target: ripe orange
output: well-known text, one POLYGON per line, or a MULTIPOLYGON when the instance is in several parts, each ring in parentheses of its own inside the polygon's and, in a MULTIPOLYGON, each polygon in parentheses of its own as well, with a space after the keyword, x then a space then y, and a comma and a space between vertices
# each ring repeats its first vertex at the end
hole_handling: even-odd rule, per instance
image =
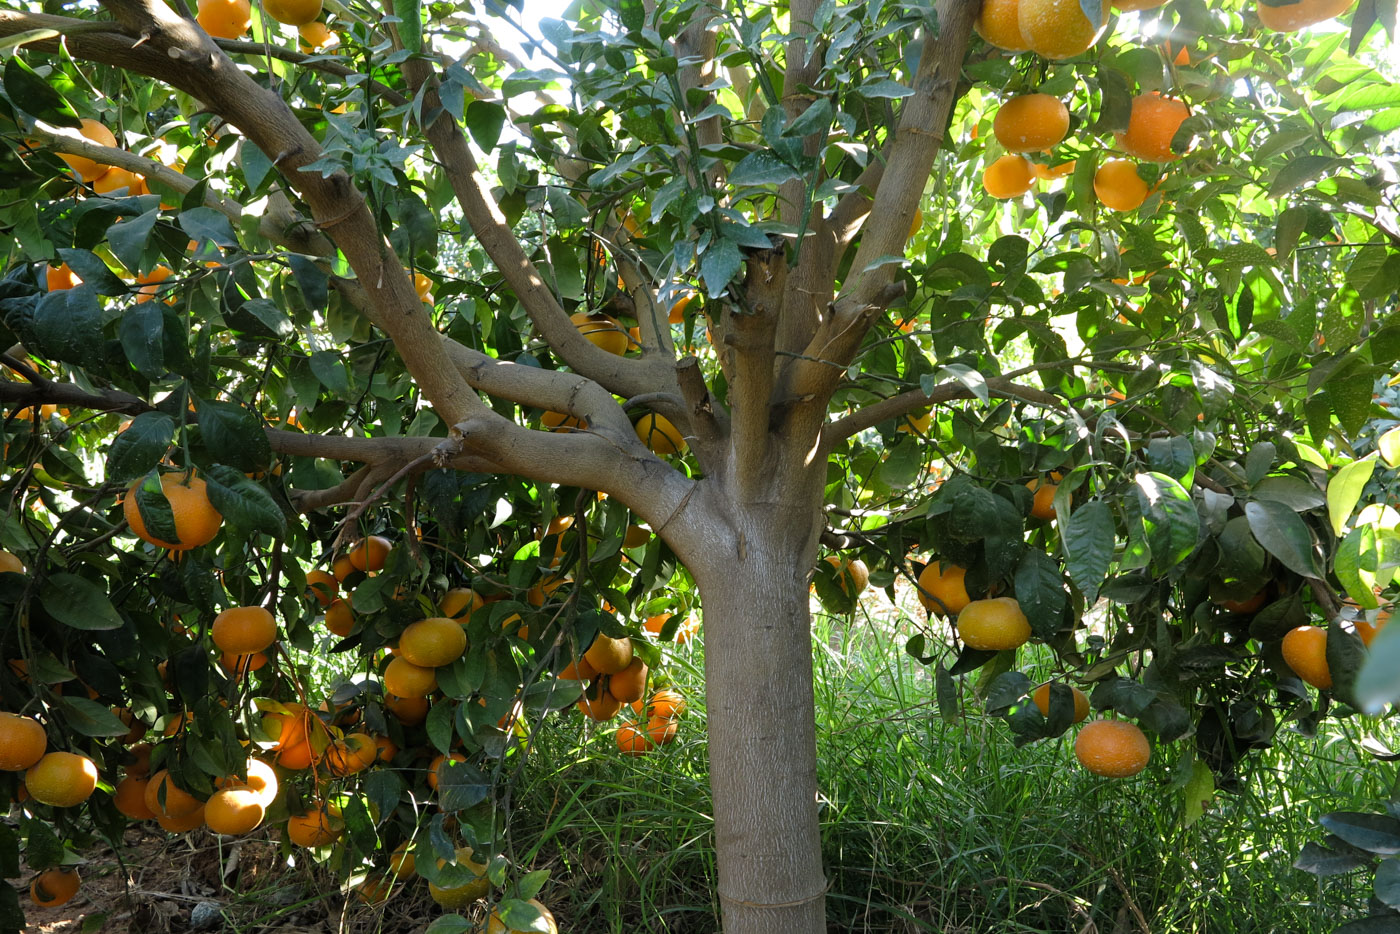
POLYGON ((354 886, 354 893, 359 900, 368 905, 376 905, 387 901, 393 889, 394 881, 391 877, 385 874, 371 874, 354 886))
POLYGON ((1078 0, 1019 0, 1018 21, 1023 39, 1030 49, 1045 58, 1064 59, 1081 54, 1092 46, 1107 23, 1107 9, 1102 11, 1102 21, 1097 24, 1091 22, 1084 13, 1078 0))
POLYGON ((379 759, 379 748, 374 738, 364 733, 353 733, 335 741, 326 749, 325 758, 327 766, 333 775, 340 777, 355 774, 367 768, 379 759))
POLYGON ((622 548, 631 549, 645 546, 651 540, 651 531, 643 526, 637 525, 629 525, 626 529, 622 548))
POLYGON ((217 789, 234 788, 246 788, 256 793, 265 806, 269 805, 278 794, 279 783, 275 772, 270 765, 259 759, 249 758, 246 764, 246 781, 234 775, 224 777, 216 780, 215 784, 217 789))
POLYGON ((492 911, 488 923, 486 934, 533 934, 558 934, 558 928, 557 923, 551 911, 536 899, 530 899, 528 903, 536 908, 546 926, 542 928, 537 924, 532 926, 529 931, 522 931, 518 929, 508 928, 498 915, 496 910, 492 911))
POLYGON ((1030 47, 1022 33, 1019 21, 1020 0, 985 0, 974 24, 977 33, 991 45, 1004 50, 1014 52, 1028 51, 1030 47))
POLYGON ((664 689, 654 693, 645 704, 640 700, 632 703, 632 709, 638 716, 645 714, 650 718, 673 719, 686 712, 687 704, 683 696, 674 690, 664 689))
POLYGON ((324 615, 324 619, 327 629, 333 634, 343 638, 349 636, 353 629, 355 619, 352 607, 349 601, 341 598, 336 598, 327 607, 324 615))
POLYGON ((1070 118, 1069 111, 1062 101, 1048 94, 1035 93, 1016 96, 1001 106, 994 119, 993 130, 997 139, 1010 153, 1021 153, 1048 150, 1063 140, 1068 133, 1070 118))
POLYGON ((414 852, 409 850, 409 841, 405 840, 397 846, 391 855, 389 866, 390 870, 397 878, 410 878, 416 875, 416 857, 414 852))
POLYGON ((1185 102, 1161 96, 1160 92, 1153 91, 1136 96, 1132 102, 1128 130, 1114 135, 1118 148, 1142 161, 1166 162, 1177 160, 1182 156, 1171 148, 1172 139, 1181 125, 1191 114, 1185 102))
POLYGON ((174 833, 186 833, 204 825, 204 807, 202 803, 196 810, 187 815, 179 817, 166 817, 158 814, 156 818, 158 825, 167 832, 174 833))
POLYGON ((859 559, 848 559, 843 561, 836 556, 828 556, 825 561, 837 571, 837 582, 844 594, 858 596, 869 586, 869 572, 867 566, 859 559))
POLYGON ((144 193, 145 189, 144 177, 116 166, 110 168, 91 184, 97 194, 105 195, 114 194, 119 195, 136 196, 144 193))
POLYGON ((188 816, 203 806, 203 802, 176 785, 166 769, 162 769, 151 776, 145 790, 144 801, 146 807, 158 817, 181 818, 188 816))
POLYGON ((471 615, 485 605, 484 600, 470 588, 455 588, 445 593, 439 605, 439 609, 442 616, 456 621, 464 626, 468 623, 471 615))
POLYGON ((927 435, 932 423, 932 414, 930 409, 926 409, 919 413, 912 413, 901 418, 897 426, 897 431, 904 433, 923 435, 927 435))
POLYGON ((1019 155, 1006 155, 997 159, 983 171, 983 187, 989 196, 999 199, 1008 199, 1021 196, 1031 189, 1035 179, 1029 161, 1019 155))
POLYGON ((44 727, 31 718, 11 713, 0 713, 0 770, 11 771, 23 771, 34 765, 44 756, 47 746, 47 739, 44 727))
MULTIPOLYGON (((428 768, 427 779, 429 786, 434 790, 438 790, 442 775, 442 769, 449 760, 449 756, 445 754, 439 754, 431 760, 428 768)), ((466 757, 461 752, 451 752, 450 761, 466 763, 466 757)))
POLYGON ((1368 648, 1377 634, 1386 624, 1391 616, 1390 608, 1382 608, 1378 612, 1374 621, 1370 621, 1364 618, 1357 619, 1354 625, 1357 635, 1368 648))
POLYGON ((31 796, 41 803, 57 807, 72 807, 85 801, 95 789, 99 771, 92 759, 80 754, 65 752, 49 752, 26 771, 24 782, 31 796))
POLYGON ((448 665, 463 655, 467 647, 467 637, 461 625, 452 619, 441 617, 433 617, 410 624, 400 636, 399 649, 402 659, 421 668, 434 668, 448 665))
POLYGON ((1355 0, 1307 0, 1280 6, 1270 6, 1261 1, 1257 7, 1258 18, 1264 27, 1275 31, 1292 32, 1336 17, 1349 10, 1355 0))
POLYGON ((639 439, 654 453, 659 456, 667 456, 680 453, 686 450, 687 444, 677 427, 663 416, 653 413, 647 413, 635 424, 635 431, 639 439))
POLYGON ((399 748, 390 737, 382 735, 376 735, 374 739, 376 750, 376 758, 378 762, 387 763, 393 760, 399 752, 399 748))
POLYGON ((339 582, 333 574, 325 570, 317 569, 306 574, 307 594, 312 597, 323 607, 328 607, 339 595, 339 582))
POLYGON ((81 879, 79 872, 71 867, 57 867, 42 872, 32 881, 30 890, 31 898, 35 905, 42 907, 56 907, 64 904, 74 897, 79 890, 81 879))
POLYGON ((1249 597, 1241 600, 1224 599, 1217 601, 1219 606, 1232 613, 1245 614, 1253 613, 1262 608, 1268 598, 1268 587, 1261 589, 1249 597))
MULTIPOLYGON (((433 883, 429 883, 429 893, 433 900, 441 907, 448 910, 455 910, 468 907, 476 901, 484 897, 490 890, 490 882, 486 875, 487 867, 485 863, 473 859, 473 848, 464 846, 457 849, 455 853, 455 864, 467 867, 475 877, 458 886, 446 888, 440 887, 433 883)), ((439 868, 447 865, 445 860, 438 859, 439 868)))
POLYGON ((993 651, 1014 649, 1028 641, 1031 635, 1030 626, 1017 601, 1009 597, 1000 597, 970 602, 959 614, 957 620, 958 632, 966 646, 975 649, 993 651))
POLYGON ((699 294, 694 291, 687 291, 678 298, 671 306, 668 313, 668 324, 683 324, 685 314, 690 305, 699 300, 699 294))
POLYGON ((298 30, 300 43, 304 50, 313 51, 335 45, 337 41, 336 35, 325 23, 318 21, 313 21, 300 26, 298 30))
POLYGON ((157 297, 161 291, 160 284, 166 281, 173 275, 173 271, 168 267, 163 265, 158 265, 149 272, 136 276, 135 280, 139 285, 137 302, 142 303, 150 301, 157 297))
POLYGON ((351 575, 357 573, 348 555, 342 555, 333 561, 332 570, 333 575, 339 583, 344 583, 351 575))
MULTIPOLYGON (((1074 723, 1079 723, 1086 719, 1090 712, 1090 705, 1088 697, 1077 687, 1070 685, 1070 689, 1073 695, 1074 711, 1074 723)), ((1031 696, 1034 703, 1044 716, 1048 716, 1050 712, 1050 684, 1045 684, 1035 690, 1031 696)))
POLYGON ((229 835, 242 835, 250 832, 261 824, 266 809, 260 794, 250 788, 230 787, 215 792, 205 804, 205 822, 213 833, 229 835))
POLYGON ((629 723, 619 727, 615 735, 615 740, 619 750, 624 753, 632 755, 642 755, 649 751, 650 745, 645 729, 629 723))
POLYGON ((344 822, 340 820, 338 810, 333 807, 329 809, 315 806, 306 813, 289 817, 286 830, 288 840, 295 845, 308 848, 315 848, 328 845, 339 839, 344 829, 344 822))
MULTIPOLYGON (((1027 488, 1033 491, 1034 495, 1030 512, 1032 517, 1045 521, 1054 519, 1056 514, 1053 503, 1058 488, 1058 484, 1040 481, 1040 479, 1034 479, 1026 483, 1027 488)), ((1054 479, 1058 479, 1057 475, 1054 479)))
POLYGON ((420 724, 425 720, 430 707, 430 703, 425 696, 409 697, 397 696, 390 693, 385 696, 384 705, 403 725, 412 726, 420 724))
POLYGON ((233 40, 243 37, 248 31, 251 25, 251 0, 198 0, 196 21, 211 37, 233 40))
POLYGON ((648 667, 639 656, 634 656, 626 668, 610 676, 608 682, 608 691, 617 700, 625 704, 639 701, 644 695, 648 672, 648 667))
POLYGON ((584 655, 584 659, 597 673, 610 675, 623 671, 631 664, 633 656, 633 648, 630 638, 614 639, 600 632, 584 655))
POLYGON ((154 819, 157 815, 146 805, 144 800, 148 779, 130 773, 114 786, 113 802, 118 811, 132 820, 145 820, 154 819))
POLYGON ((219 664, 231 674, 240 677, 244 674, 262 669, 268 663, 268 657, 263 651, 250 654, 234 654, 225 652, 219 657, 219 664))
POLYGON ((1075 755, 1084 768, 1096 775, 1116 778, 1131 777, 1143 771, 1151 758, 1151 746, 1145 735, 1135 724, 1117 720, 1095 720, 1081 728, 1075 742, 1075 755))
POLYGON ((576 417, 552 411, 545 411, 541 416, 541 426, 546 430, 552 431, 556 430, 567 433, 576 429, 581 430, 588 428, 587 422, 576 417))
POLYGON ((356 570, 363 572, 377 571, 383 568, 392 544, 387 538, 380 536, 370 536, 353 546, 348 555, 351 566, 356 570))
POLYGON ((385 691, 390 694, 405 698, 414 697, 424 698, 438 688, 434 669, 421 667, 413 664, 401 657, 394 657, 383 672, 383 683, 385 691))
POLYGON ((604 314, 590 315, 582 311, 571 315, 570 320, 585 337, 596 346, 612 354, 621 355, 625 353, 629 343, 627 331, 617 320, 604 314))
POLYGON ((1326 656, 1327 629, 1305 625, 1293 629, 1282 639, 1282 652, 1285 662, 1302 680, 1321 690, 1330 690, 1333 684, 1326 656))
POLYGON ((224 652, 236 655, 248 655, 267 649, 277 637, 277 625, 275 618, 268 610, 258 606, 228 608, 217 615, 212 626, 211 635, 216 646, 224 652))
POLYGON ((1031 163, 1032 171, 1036 178, 1045 181, 1051 181, 1063 178, 1073 174, 1077 165, 1077 160, 1070 161, 1054 165, 1044 165, 1037 163, 1031 163))
POLYGON ((1094 176, 1094 191, 1100 202, 1114 211, 1129 211, 1135 209, 1145 202, 1150 193, 1147 183, 1138 175, 1136 163, 1125 160, 1109 160, 1099 167, 1094 176))
MULTIPOLYGON (((82 181, 90 183, 96 181, 109 170, 109 166, 81 156, 60 153, 59 156, 82 181)), ((83 118, 78 132, 90 141, 103 146, 117 147, 117 139, 111 130, 97 120, 83 118)))
POLYGON ((606 721, 615 716, 621 710, 621 703, 602 687, 601 681, 594 681, 587 689, 577 703, 578 709, 586 716, 596 721, 606 721))
POLYGON ((971 601, 965 586, 966 569, 949 563, 946 567, 935 561, 927 564, 918 579, 919 591, 917 595, 920 602, 929 613, 940 615, 957 616, 971 601))
POLYGON ((209 501, 205 483, 202 479, 184 474, 163 474, 160 479, 161 491, 170 506, 179 543, 175 544, 157 539, 148 533, 140 514, 135 495, 135 483, 127 492, 123 502, 124 515, 133 533, 139 538, 153 545, 175 551, 184 551, 206 544, 216 536, 222 523, 222 517, 209 501))
POLYGON ((60 263, 58 266, 46 265, 45 276, 47 290, 51 292, 72 289, 82 282, 81 278, 74 273, 72 269, 65 264, 60 263))
POLYGON ((572 660, 558 675, 559 679, 572 680, 590 680, 599 675, 597 671, 585 658, 572 660))

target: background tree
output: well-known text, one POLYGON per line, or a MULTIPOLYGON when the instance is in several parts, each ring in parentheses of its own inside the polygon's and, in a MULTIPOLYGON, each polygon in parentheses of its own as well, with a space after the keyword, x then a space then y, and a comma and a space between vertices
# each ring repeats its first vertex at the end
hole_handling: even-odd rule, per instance
MULTIPOLYGON (((109 0, 93 16, 3 11, 6 221, 13 263, 3 291, 9 382, 7 544, 29 574, 7 582, 10 709, 42 716, 52 745, 87 752, 114 776, 131 721, 174 725, 151 757, 196 801, 244 765, 239 738, 273 747, 293 790, 262 805, 296 843, 324 847, 344 820, 351 844, 329 854, 346 874, 365 871, 417 824, 400 766, 421 741, 469 760, 439 773, 427 840, 449 869, 417 863, 438 889, 470 887, 500 830, 505 807, 487 766, 518 750, 504 729, 518 701, 534 715, 579 700, 581 654, 636 651, 654 669, 685 612, 648 640, 640 623, 656 610, 703 610, 719 900, 726 932, 823 930, 808 584, 837 609, 854 599, 859 570, 817 560, 820 545, 856 551, 879 587, 917 578, 931 612, 960 619, 911 642, 951 706, 954 677, 976 671, 987 710, 1005 715, 1018 742, 1060 735, 1077 719, 1074 693, 1016 673, 1016 648, 1032 637, 1051 645, 1109 724, 1141 723, 1197 798, 1285 721, 1349 708, 1364 647, 1338 591, 1374 616, 1394 566, 1392 512, 1359 509, 1376 457, 1356 461, 1376 382, 1400 356, 1400 330, 1388 322, 1400 273, 1391 155, 1400 94, 1366 58, 1394 13, 1368 2, 1345 33, 1287 34, 1342 11, 1313 4, 1219 10, 1186 0, 1140 14, 1016 2, 979 5, 587 5, 543 24, 547 67, 521 66, 468 14, 445 5, 286 10, 206 3, 195 19, 157 2, 109 0), (349 692, 366 725, 402 748, 362 780, 334 710, 316 717, 290 652, 262 673, 214 670, 211 649, 259 643, 223 640, 212 621, 228 607, 269 607, 293 646, 311 647, 320 600, 304 600, 305 567, 381 531, 313 587, 359 586, 324 621, 377 679, 349 692), (420 653, 406 627, 438 612, 447 586, 469 583, 489 608, 466 596, 466 649, 432 626, 420 653), (202 502, 185 511, 192 467, 224 524, 199 533, 202 502), (263 15, 301 26, 306 45, 337 41, 335 55, 298 50, 263 15), (396 697, 433 691, 445 694, 418 725, 396 697), (638 518, 657 534, 640 552, 627 545, 638 518), (91 686, 92 702, 55 689, 76 677, 91 686), (1317 617, 1332 628, 1283 641, 1317 617), (1330 691, 1315 705, 1298 675, 1330 691)), ((1080 732, 1081 761, 1105 774, 1134 774, 1153 749, 1138 728, 1093 724, 1080 732)), ((529 877, 508 883, 505 920, 544 930, 529 877)), ((618 666, 581 698, 587 716, 612 708, 618 666)), ((119 827, 114 810, 92 807, 100 827, 119 827)))

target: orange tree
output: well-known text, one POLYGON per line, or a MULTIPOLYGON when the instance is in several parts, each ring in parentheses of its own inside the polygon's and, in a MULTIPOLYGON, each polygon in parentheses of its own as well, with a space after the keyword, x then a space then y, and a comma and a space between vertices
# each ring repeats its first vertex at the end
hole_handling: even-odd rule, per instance
POLYGON ((670 741, 683 697, 645 701, 673 637, 691 635, 702 608, 719 913, 728 934, 825 929, 808 592, 842 611, 863 585, 917 581, 931 621, 908 650, 936 667, 937 699, 951 717, 964 674, 1021 743, 1061 734, 1094 710, 1075 752, 1101 775, 1132 776, 1156 759, 1193 808, 1285 723, 1356 711, 1355 681, 1394 571, 1396 513, 1379 497, 1397 457, 1364 439, 1400 345, 1393 316, 1400 263, 1392 161, 1400 92, 1383 74, 1394 3, 1131 3, 1132 11, 1031 0, 889 4, 583 2, 568 22, 545 19, 524 63, 468 8, 406 0, 375 6, 110 0, 60 15, 25 1, 0 12, 6 55, 0 111, 6 421, 3 604, 4 794, 26 798, 19 835, 4 833, 8 869, 20 840, 35 872, 55 866, 91 826, 114 840, 128 818, 235 833, 273 822, 377 901, 420 873, 446 908, 494 898, 501 927, 551 929, 534 896, 544 881, 506 859, 504 782, 548 714, 609 720, 635 699, 616 744, 630 754, 670 741), (344 655, 359 673, 327 698, 308 677, 306 650, 344 655), (1028 639, 1053 649, 1059 677, 1046 688, 1015 667, 1028 639), (1350 26, 1299 32, 1342 13, 1350 26))

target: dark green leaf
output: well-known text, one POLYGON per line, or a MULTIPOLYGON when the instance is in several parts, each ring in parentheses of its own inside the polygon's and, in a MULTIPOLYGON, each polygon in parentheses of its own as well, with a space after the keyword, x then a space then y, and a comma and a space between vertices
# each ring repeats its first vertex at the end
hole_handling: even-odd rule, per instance
POLYGON ((149 379, 154 380, 160 379, 166 372, 164 357, 164 317, 161 304, 154 302, 133 304, 123 312, 118 333, 126 358, 136 370, 149 379))
POLYGON ((212 400, 197 400, 196 405, 201 437, 210 454, 222 463, 229 464, 249 472, 265 470, 271 460, 272 452, 262 421, 257 415, 237 403, 212 400))
POLYGON ((63 712, 66 723, 77 732, 85 736, 98 737, 110 737, 123 736, 131 730, 107 707, 85 697, 59 697, 59 706, 63 712))
POLYGON ((393 5, 394 15, 401 19, 398 28, 399 36, 406 50, 412 53, 418 53, 422 46, 422 25, 421 0, 394 0, 393 5))
POLYGON ((109 481, 123 483, 133 480, 154 468, 166 454, 174 438, 175 422, 170 416, 157 412, 147 412, 136 416, 128 427, 115 436, 109 447, 107 463, 107 477, 109 481))
POLYGON ((744 186, 774 185, 800 178, 797 170, 770 152, 758 151, 745 156, 733 169, 729 177, 730 184, 737 187, 744 186))
POLYGON ((701 258, 701 273, 707 293, 712 298, 719 298, 724 295, 729 284, 738 273, 744 260, 738 246, 731 240, 722 238, 712 242, 701 258))
POLYGON ((81 126, 81 119, 59 92, 20 57, 12 54, 6 63, 4 71, 4 89, 10 102, 25 112, 46 122, 65 127, 76 128, 81 126))
POLYGON ((210 502, 226 521, 240 528, 280 535, 285 531, 285 517, 270 493, 261 485, 234 468, 221 464, 209 466, 203 473, 210 502))
POLYGON ((128 284, 114 273, 101 258, 89 250, 69 248, 59 248, 58 253, 64 264, 68 265, 84 283, 92 287, 99 295, 110 296, 127 294, 129 288, 128 284))
POLYGON ((1189 495, 1178 481, 1164 474, 1149 472, 1136 475, 1135 493, 1148 546, 1151 550, 1153 567, 1161 573, 1182 563, 1195 548, 1200 529, 1199 516, 1189 495))
POLYGON ((142 255, 150 239, 156 223, 159 218, 159 209, 155 208, 136 218, 127 217, 119 224, 114 224, 107 230, 107 240, 113 254, 128 270, 140 270, 142 255))
POLYGON ((1323 827, 1350 845, 1377 855, 1387 857, 1400 854, 1400 820, 1387 815, 1361 812, 1343 812, 1328 813, 1319 819, 1323 827))
POLYGON ((201 243, 206 240, 211 240, 221 247, 233 248, 238 246, 237 240, 228 218, 223 214, 210 207, 199 207, 181 212, 178 217, 178 224, 190 238, 201 243))
POLYGON ((1310 841, 1306 844, 1293 864, 1294 868, 1310 873, 1321 878, 1351 872, 1366 865, 1366 860, 1356 854, 1331 851, 1318 843, 1310 841))
POLYGON ((111 603, 105 590, 84 578, 68 573, 59 573, 46 578, 40 588, 39 601, 48 614, 69 627, 81 630, 108 630, 122 628, 123 620, 111 603))
POLYGON ((1245 504, 1245 512, 1251 531, 1256 539, 1266 550, 1294 572, 1309 578, 1320 578, 1314 559, 1312 537, 1304 521, 1289 507, 1281 503, 1269 501, 1258 501, 1245 504))
POLYGON ((47 293, 39 301, 35 311, 32 327, 37 351, 55 359, 81 366, 89 366, 99 363, 104 357, 104 343, 102 333, 102 312, 94 289, 84 284, 70 290, 47 293))
POLYGON ((1039 639, 1050 639, 1060 629, 1064 610, 1068 600, 1059 566, 1041 550, 1031 548, 1026 551, 1015 572, 1014 584, 1016 597, 1031 626, 1032 631, 1039 639))
POLYGON ((1115 551, 1115 525, 1111 509, 1102 501, 1096 500, 1074 510, 1064 525, 1062 541, 1066 554, 1067 570, 1071 579, 1084 595, 1087 603, 1091 605, 1096 601, 1099 588, 1107 576, 1115 551))
POLYGON ((506 117, 506 112, 502 105, 488 101, 474 100, 465 108, 464 121, 473 139, 481 150, 488 155, 494 150, 500 138, 506 117))
POLYGON ((952 676, 940 660, 935 669, 935 680, 936 698, 940 716, 945 723, 955 723, 960 713, 957 688, 952 676))

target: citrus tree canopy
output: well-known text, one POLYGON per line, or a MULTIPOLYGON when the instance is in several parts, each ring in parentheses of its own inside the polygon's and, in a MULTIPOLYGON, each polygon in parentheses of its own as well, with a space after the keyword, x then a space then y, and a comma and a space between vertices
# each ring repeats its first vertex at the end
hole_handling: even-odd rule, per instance
MULTIPOLYGON (((93 829, 116 842, 130 819, 238 835, 268 824, 376 902, 423 878, 446 912, 493 901, 492 930, 555 930, 538 874, 505 858, 510 784, 538 731, 572 720, 603 722, 617 754, 654 754, 688 727, 666 665, 676 647, 702 639, 717 868, 714 902, 726 934, 825 931, 808 594, 844 614, 867 585, 916 596, 928 612, 909 644, 943 713, 1001 716, 1017 745, 1076 731, 1079 762, 1105 779, 1170 781, 1192 811, 1280 729, 1393 701, 1400 642, 1379 634, 1400 553, 1390 379, 1400 356, 1400 238, 1393 0, 1067 2, 1063 0, 724 3, 583 0, 521 42, 502 43, 519 11, 407 0, 384 6, 296 0, 101 0, 100 5, 14 0, 0 14, 4 61, 0 114, 0 333, 5 471, 0 529, 0 794, 24 807, 5 865, 22 843, 39 905, 73 896, 64 848, 93 829), (1062 678, 1047 686, 1021 670, 1033 643, 1053 650, 1062 678), (322 654, 354 675, 327 685, 322 654)), ((20 926, 17 890, 3 886, 0 915, 20 926)))

